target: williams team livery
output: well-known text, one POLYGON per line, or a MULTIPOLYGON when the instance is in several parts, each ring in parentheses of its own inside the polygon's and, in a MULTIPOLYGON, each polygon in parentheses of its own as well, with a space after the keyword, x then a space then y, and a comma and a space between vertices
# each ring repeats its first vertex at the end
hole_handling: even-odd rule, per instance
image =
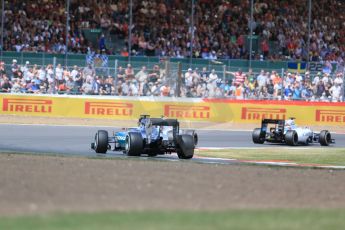
POLYGON ((313 132, 310 128, 306 127, 298 127, 295 123, 295 118, 291 118, 287 120, 281 119, 263 119, 261 123, 261 128, 257 128, 253 130, 252 135, 252 139, 254 143, 259 144, 263 144, 264 142, 277 143, 283 143, 291 146, 295 146, 301 144, 307 145, 311 143, 319 143, 323 146, 328 146, 336 141, 331 137, 331 133, 327 130, 323 130, 319 133, 313 132))

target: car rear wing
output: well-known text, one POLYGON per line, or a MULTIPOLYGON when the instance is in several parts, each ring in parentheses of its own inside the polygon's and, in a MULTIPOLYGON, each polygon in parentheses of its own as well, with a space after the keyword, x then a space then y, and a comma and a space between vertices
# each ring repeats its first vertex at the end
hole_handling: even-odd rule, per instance
POLYGON ((261 129, 263 137, 267 131, 268 133, 268 130, 267 129, 269 124, 275 124, 278 129, 279 130, 283 131, 285 126, 285 120, 281 119, 263 119, 261 125, 261 129))
POLYGON ((139 122, 143 119, 149 119, 152 125, 163 126, 171 126, 175 127, 179 126, 179 123, 177 119, 173 119, 157 118, 151 118, 150 115, 142 114, 144 115, 140 115, 139 122))
POLYGON ((175 127, 179 126, 179 123, 177 119, 171 119, 155 118, 150 118, 150 119, 152 123, 152 125, 163 126, 171 126, 175 127))
POLYGON ((285 123, 285 120, 281 119, 263 119, 262 122, 262 124, 274 124, 283 125, 284 127, 285 123))

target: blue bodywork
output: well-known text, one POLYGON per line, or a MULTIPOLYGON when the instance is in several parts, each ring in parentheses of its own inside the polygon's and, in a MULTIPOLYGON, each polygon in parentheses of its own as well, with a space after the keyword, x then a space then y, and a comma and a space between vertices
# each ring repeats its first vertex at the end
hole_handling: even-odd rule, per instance
MULTIPOLYGON (((146 119, 142 119, 139 123, 139 127, 134 127, 126 129, 126 131, 122 131, 116 132, 110 141, 113 142, 115 142, 115 150, 124 150, 125 148, 126 142, 126 138, 129 132, 133 132, 140 133, 143 139, 146 139, 147 137, 145 125, 146 125, 146 119)), ((155 126, 153 126, 152 129, 150 141, 153 142, 156 140, 160 140, 161 137, 160 136, 159 127, 155 126)))
POLYGON ((127 128, 113 133, 113 135, 109 135, 108 131, 99 129, 95 135, 95 141, 91 144, 91 148, 95 150, 95 152, 105 154, 107 150, 122 151, 129 156, 139 156, 142 154, 146 154, 149 156, 153 156, 166 154, 177 153, 178 157, 182 159, 189 159, 193 157, 195 147, 197 143, 198 139, 197 135, 194 130, 181 130, 179 127, 179 123, 177 119, 152 118, 148 115, 141 115, 139 119, 137 127, 127 128))
POLYGON ((126 132, 120 131, 122 132, 116 132, 114 136, 115 148, 118 149, 124 149, 125 147, 126 142, 127 130, 126 132))

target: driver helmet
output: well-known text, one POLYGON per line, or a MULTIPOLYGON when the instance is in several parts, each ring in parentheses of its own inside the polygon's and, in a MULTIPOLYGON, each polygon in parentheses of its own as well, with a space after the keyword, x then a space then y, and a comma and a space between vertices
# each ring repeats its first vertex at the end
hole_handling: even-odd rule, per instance
POLYGON ((285 121, 285 125, 288 126, 295 126, 295 120, 293 119, 289 119, 285 121))
POLYGON ((140 118, 138 123, 140 127, 141 126, 145 126, 146 123, 146 119, 144 118, 140 118))

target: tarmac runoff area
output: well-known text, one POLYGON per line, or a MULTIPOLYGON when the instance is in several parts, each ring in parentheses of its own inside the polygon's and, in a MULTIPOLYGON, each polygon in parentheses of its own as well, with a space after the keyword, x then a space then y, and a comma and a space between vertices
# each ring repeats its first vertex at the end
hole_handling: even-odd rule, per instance
MULTIPOLYGON (((94 151, 89 147, 97 130, 104 129, 111 133, 121 130, 120 128, 108 126, 62 125, 32 124, 0 124, 0 152, 9 152, 49 154, 61 154, 67 156, 83 156, 88 157, 97 156, 94 151)), ((211 149, 249 149, 253 148, 257 149, 264 148, 292 148, 288 146, 273 144, 256 145, 251 141, 251 130, 218 130, 214 128, 201 128, 197 130, 199 138, 198 147, 199 151, 211 149)), ((192 160, 193 162, 211 164, 253 164, 266 165, 289 166, 308 166, 324 168, 332 168, 345 169, 345 166, 303 165, 299 165, 293 162, 265 161, 242 161, 235 159, 201 157, 196 154, 192 160)), ((334 147, 345 147, 345 134, 332 133, 332 137, 337 141, 334 147)), ((140 157, 144 160, 148 159, 153 160, 180 161, 175 154, 155 157, 156 158, 140 157)), ((112 157, 127 158, 121 152, 108 151, 106 157, 112 157)), ((322 148, 316 143, 311 145, 294 147, 302 149, 309 148, 322 148)))

